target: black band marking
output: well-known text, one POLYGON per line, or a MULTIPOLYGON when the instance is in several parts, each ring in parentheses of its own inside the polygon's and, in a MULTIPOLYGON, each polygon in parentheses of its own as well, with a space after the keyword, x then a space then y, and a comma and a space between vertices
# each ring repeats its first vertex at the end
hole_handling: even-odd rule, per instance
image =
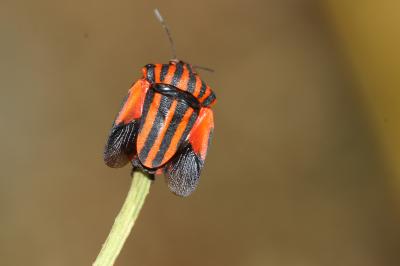
POLYGON ((160 81, 163 82, 164 80, 166 75, 167 75, 170 65, 168 64, 163 64, 162 67, 160 75, 160 81))
POLYGON ((155 167, 159 166, 164 158, 165 154, 168 149, 175 134, 176 130, 181 122, 186 112, 189 108, 189 106, 183 101, 179 101, 172 119, 170 124, 164 137, 160 146, 160 149, 156 155, 156 156, 152 163, 152 166, 155 167))
POLYGON ((203 106, 207 106, 213 102, 216 98, 215 94, 213 92, 212 91, 211 94, 204 100, 202 104, 203 106))
POLYGON ((154 83, 155 82, 154 69, 155 66, 151 64, 147 65, 146 64, 147 72, 147 79, 150 83, 154 83))
POLYGON ((183 66, 182 64, 178 64, 177 63, 176 68, 171 84, 172 85, 176 87, 177 87, 177 84, 178 86, 180 80, 183 73, 183 66))
POLYGON ((178 146, 184 141, 185 141, 190 131, 193 127, 193 126, 196 121, 198 117, 198 113, 197 112, 193 112, 186 127, 184 132, 181 137, 181 138, 178 143, 176 148, 177 148, 178 151, 180 147, 178 146))
POLYGON ((155 94, 156 93, 152 90, 148 90, 143 106, 143 112, 141 122, 140 131, 144 125, 146 118, 147 120, 147 115, 149 111, 150 107, 151 104, 154 98, 155 94))
POLYGON ((200 98, 205 94, 206 88, 207 87, 204 81, 201 81, 202 84, 201 87, 199 95, 197 97, 198 99, 202 99, 200 98))
POLYGON ((192 74, 191 75, 190 73, 188 82, 187 86, 187 90, 188 92, 193 93, 196 85, 196 76, 192 74))

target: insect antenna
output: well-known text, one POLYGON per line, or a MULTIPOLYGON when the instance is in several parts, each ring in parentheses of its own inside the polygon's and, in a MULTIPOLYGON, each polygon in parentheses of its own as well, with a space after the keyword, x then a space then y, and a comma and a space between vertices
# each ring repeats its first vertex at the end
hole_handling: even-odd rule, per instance
POLYGON ((174 43, 172 37, 172 36, 168 27, 166 24, 164 19, 160 13, 158 9, 154 9, 154 12, 156 17, 159 21, 165 30, 167 35, 169 39, 170 44, 173 58, 173 60, 177 60, 176 52, 174 43))

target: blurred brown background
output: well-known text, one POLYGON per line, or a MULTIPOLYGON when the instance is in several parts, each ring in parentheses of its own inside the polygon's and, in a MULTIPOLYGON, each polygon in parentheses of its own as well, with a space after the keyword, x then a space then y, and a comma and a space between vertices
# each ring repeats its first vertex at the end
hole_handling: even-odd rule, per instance
POLYGON ((399 35, 395 1, 315 1, 308 0, 188 1, 52 1, 48 0, 26 1, 0 0, 0 115, 2 127, 0 162, 0 265, 91 265, 106 237, 130 184, 129 167, 118 170, 107 168, 102 161, 103 146, 113 119, 131 83, 139 77, 139 69, 147 63, 166 62, 171 58, 166 36, 151 10, 158 7, 170 25, 180 59, 217 69, 214 74, 202 73, 203 78, 213 87, 217 95, 215 135, 198 190, 189 199, 178 198, 169 192, 162 177, 157 178, 133 232, 116 265, 272 265, 281 266, 354 265, 373 266, 400 265, 399 170, 396 161, 400 154, 398 108, 399 35))

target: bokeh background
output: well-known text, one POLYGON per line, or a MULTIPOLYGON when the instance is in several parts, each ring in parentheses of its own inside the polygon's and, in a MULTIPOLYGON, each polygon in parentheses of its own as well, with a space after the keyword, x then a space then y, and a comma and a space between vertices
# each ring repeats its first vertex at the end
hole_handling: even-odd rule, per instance
POLYGON ((0 116, 1 121, 0 186, 0 265, 91 265, 105 239, 130 185, 129 167, 117 170, 106 167, 102 160, 103 147, 113 119, 129 87, 140 75, 139 69, 147 63, 166 62, 170 59, 170 49, 162 28, 153 16, 152 9, 158 6, 170 26, 180 59, 216 69, 214 74, 205 72, 201 75, 214 89, 219 100, 215 107, 216 125, 215 134, 198 190, 190 197, 183 199, 169 193, 162 176, 155 181, 134 230, 117 261, 117 265, 232 265, 383 266, 400 265, 400 199, 399 84, 399 1, 278 0, 216 1, 138 1, 134 0, 106 1, 81 0, 61 1, 40 0, 32 1, 0 0, 0 116))

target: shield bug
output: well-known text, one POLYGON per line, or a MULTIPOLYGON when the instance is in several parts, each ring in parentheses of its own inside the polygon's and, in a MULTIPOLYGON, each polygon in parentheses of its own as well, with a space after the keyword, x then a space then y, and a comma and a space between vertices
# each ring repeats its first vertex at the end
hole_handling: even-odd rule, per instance
POLYGON ((122 167, 130 161, 134 169, 139 169, 151 175, 164 173, 169 187, 172 192, 180 196, 187 196, 193 192, 197 185, 213 132, 214 125, 213 112, 210 107, 215 103, 216 97, 212 90, 200 77, 196 71, 197 67, 176 59, 174 45, 169 30, 159 12, 155 10, 156 16, 164 28, 169 39, 173 54, 173 59, 166 64, 148 64, 142 68, 142 77, 131 87, 113 124, 104 152, 104 162, 111 167, 122 167))

